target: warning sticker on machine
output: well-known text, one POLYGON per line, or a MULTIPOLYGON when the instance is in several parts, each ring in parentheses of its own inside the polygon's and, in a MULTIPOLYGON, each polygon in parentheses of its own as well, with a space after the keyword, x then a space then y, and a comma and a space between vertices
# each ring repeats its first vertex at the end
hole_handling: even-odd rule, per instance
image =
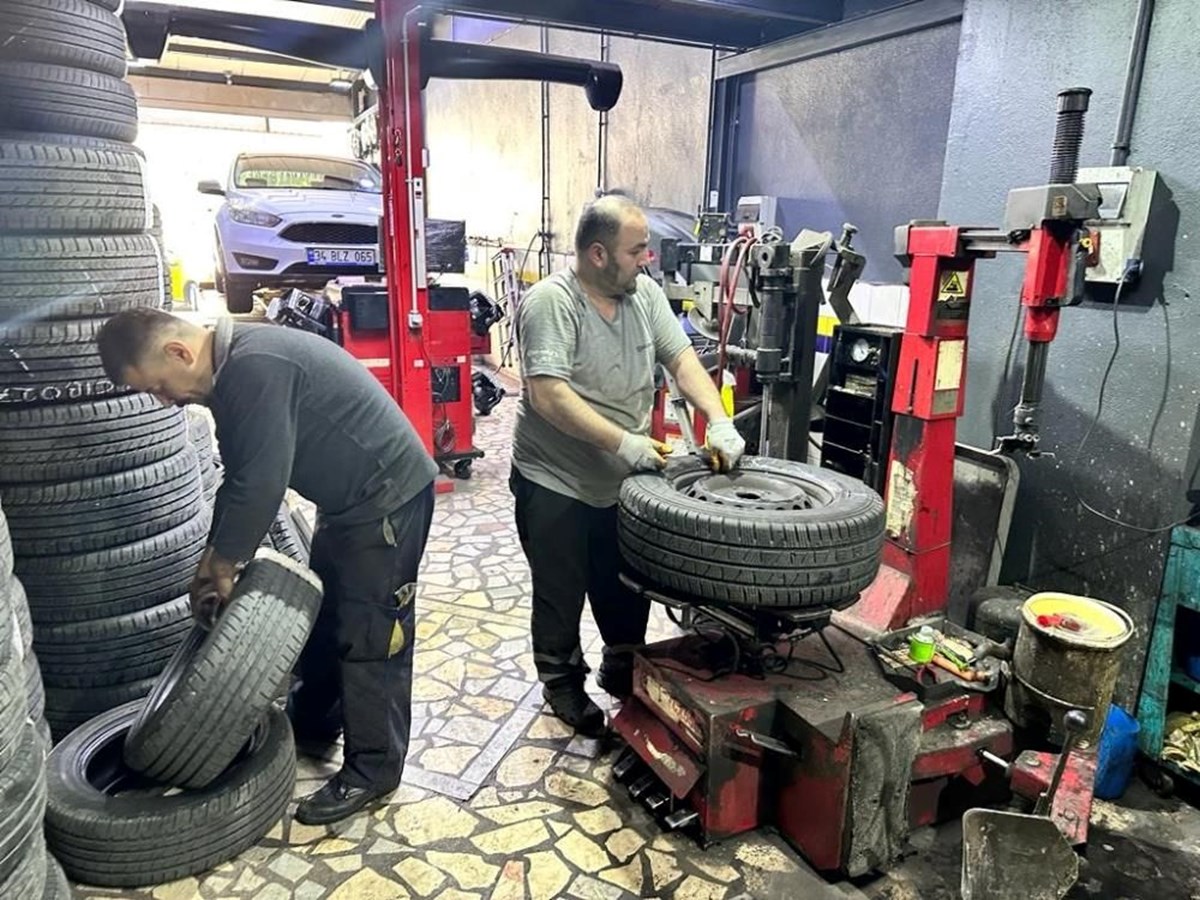
POLYGON ((939 282, 938 302, 945 302, 965 298, 969 281, 969 271, 950 270, 942 273, 939 282))

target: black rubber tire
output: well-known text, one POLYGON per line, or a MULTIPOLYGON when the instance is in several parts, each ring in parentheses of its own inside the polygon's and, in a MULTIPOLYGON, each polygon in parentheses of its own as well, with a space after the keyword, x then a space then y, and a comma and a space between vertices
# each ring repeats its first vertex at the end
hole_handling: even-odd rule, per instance
POLYGON ((7 900, 42 900, 46 891, 47 863, 48 857, 45 840, 40 828, 33 833, 28 841, 19 852, 15 866, 6 879, 0 881, 0 896, 7 900))
POLYGON ((44 892, 41 900, 71 900, 72 896, 71 888, 66 875, 60 864, 52 854, 47 851, 46 858, 46 870, 44 892))
POLYGON ((141 157, 130 151, 97 150, 58 144, 0 141, 0 231, 11 233, 137 234, 148 228, 150 214, 141 157))
POLYGON ((0 648, 0 772, 10 765, 18 749, 28 711, 25 671, 22 655, 17 654, 13 639, 14 615, 9 609, 0 607, 0 639, 7 642, 0 648))
POLYGON ((45 688, 38 659, 35 651, 29 650, 24 659, 25 681, 25 690, 27 701, 27 710, 29 718, 36 722, 43 722, 45 709, 45 688))
POLYGON ((119 616, 82 622, 43 625, 37 630, 35 648, 45 680, 59 687, 104 687, 157 676, 164 669, 192 626, 190 599, 185 595, 165 604, 119 616))
POLYGON ((69 481, 121 472, 153 464, 182 452, 187 445, 185 418, 180 409, 164 407, 147 394, 133 394, 92 403, 40 407, 0 409, 0 484, 23 484, 69 481))
POLYGON ((254 292, 255 288, 252 282, 244 280, 235 276, 226 276, 225 281, 226 287, 225 298, 228 312, 232 314, 242 314, 249 313, 253 310, 254 302, 254 292))
POLYGON ((197 516, 203 508, 200 478, 191 446, 169 458, 135 469, 71 482, 9 486, 5 493, 6 511, 17 557, 81 553, 126 545, 169 530, 197 516))
POLYGON ((140 706, 143 700, 154 688, 155 680, 151 678, 103 688, 60 688, 47 685, 45 717, 50 726, 54 741, 60 742, 78 727, 111 710, 136 701, 140 706))
POLYGON ((88 0, 94 5, 111 12, 118 12, 123 9, 125 0, 88 0))
POLYGON ((21 559, 21 575, 35 620, 40 624, 75 622, 120 615, 162 604, 186 592, 204 549, 211 520, 211 512, 205 509, 201 514, 166 532, 125 546, 85 554, 21 559))
POLYGON ((285 500, 268 530, 267 539, 274 550, 304 565, 308 565, 308 553, 302 547, 301 540, 294 527, 290 508, 285 500))
POLYGON ((121 19, 111 12, 84 0, 6 0, 0 11, 0 60, 64 65, 123 78, 127 72, 125 31, 121 19))
POLYGON ((11 543, 11 537, 7 522, 7 518, 1 505, 0 507, 0 582, 6 582, 13 574, 14 560, 11 543))
POLYGON ((41 322, 34 324, 0 326, 0 405, 30 405, 80 402, 128 392, 112 383, 106 374, 98 354, 96 337, 105 319, 84 319, 70 322, 41 322))
POLYGON ((45 749, 31 724, 27 723, 22 728, 17 750, 9 765, 0 771, 0 884, 5 882, 41 837, 41 823, 46 804, 45 749))
POLYGON ((95 237, 20 237, 0 235, 0 323, 16 319, 27 320, 34 315, 40 321, 110 315, 126 309, 161 305, 161 263, 151 238, 146 235, 95 237))
POLYGON ((735 490, 738 477, 778 474, 803 487, 815 505, 800 509, 738 508, 693 497, 680 488, 708 475, 707 465, 695 457, 675 462, 663 473, 633 475, 622 483, 619 500, 619 538, 623 556, 631 568, 654 584, 696 598, 753 607, 813 608, 842 606, 872 582, 879 569, 884 533, 884 507, 879 495, 859 481, 828 470, 789 461, 748 457, 730 479, 735 490))
POLYGON ((0 61, 0 120, 11 130, 73 134, 133 142, 137 134, 137 104, 132 88, 120 78, 66 66, 7 62, 0 61))
POLYGON ((256 843, 283 816, 293 791, 295 775, 295 748, 287 716, 274 707, 257 723, 248 748, 240 747, 237 759, 204 789, 157 796, 132 791, 113 797, 88 779, 88 773, 115 783, 137 784, 136 777, 120 765, 121 740, 139 713, 140 704, 128 704, 87 723, 56 746, 47 763, 48 795, 46 830, 50 847, 72 879, 89 884, 118 887, 133 887, 160 884, 203 872, 235 857, 256 843))
POLYGON ((218 777, 236 755, 278 693, 278 688, 297 660, 317 614, 322 594, 320 580, 311 572, 275 551, 261 550, 242 572, 230 601, 210 632, 196 626, 168 666, 127 738, 124 752, 125 764, 155 780, 183 788, 202 788, 218 777))
POLYGON ((214 439, 211 423, 206 415, 190 407, 186 411, 188 437, 196 449, 199 462, 203 464, 212 459, 214 451, 213 443, 214 439))
POLYGON ((7 599, 7 603, 12 612, 16 625, 20 630, 20 645, 24 653, 31 650, 33 643, 33 626, 31 613, 23 583, 15 576, 8 579, 4 593, 7 599))

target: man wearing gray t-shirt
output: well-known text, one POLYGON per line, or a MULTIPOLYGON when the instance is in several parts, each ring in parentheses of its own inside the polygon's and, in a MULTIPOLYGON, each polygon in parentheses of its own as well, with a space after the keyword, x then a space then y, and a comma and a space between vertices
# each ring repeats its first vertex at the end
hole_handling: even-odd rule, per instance
POLYGON ((578 221, 573 268, 544 278, 524 296, 516 319, 523 383, 514 435, 511 487, 515 496, 517 529, 533 575, 532 632, 534 658, 545 698, 555 715, 583 734, 598 735, 605 730, 604 715, 584 692, 585 665, 579 639, 579 623, 586 594, 606 646, 597 683, 617 697, 629 696, 633 661, 627 648, 644 642, 650 603, 620 585, 616 503, 621 480, 633 471, 661 469, 671 449, 648 436, 656 363, 663 365, 675 380, 682 395, 708 419, 708 445, 723 469, 737 465, 745 445, 723 408, 716 387, 699 360, 660 287, 641 271, 649 259, 649 230, 644 213, 624 196, 606 195, 588 206, 578 221))

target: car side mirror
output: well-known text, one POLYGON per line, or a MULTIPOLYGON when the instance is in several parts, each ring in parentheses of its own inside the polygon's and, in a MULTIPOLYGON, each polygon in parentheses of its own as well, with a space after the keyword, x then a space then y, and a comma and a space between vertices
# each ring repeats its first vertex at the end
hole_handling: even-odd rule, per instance
POLYGON ((197 183, 197 190, 201 193, 221 196, 225 196, 226 192, 219 182, 215 180, 203 180, 197 183))

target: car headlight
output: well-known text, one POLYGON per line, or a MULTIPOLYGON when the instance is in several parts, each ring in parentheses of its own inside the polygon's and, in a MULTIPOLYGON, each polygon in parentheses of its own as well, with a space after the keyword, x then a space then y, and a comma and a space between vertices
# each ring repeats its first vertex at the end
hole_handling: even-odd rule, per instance
POLYGON ((243 224, 269 228, 277 225, 283 220, 279 216, 247 206, 231 206, 229 212, 230 217, 233 221, 243 224))

